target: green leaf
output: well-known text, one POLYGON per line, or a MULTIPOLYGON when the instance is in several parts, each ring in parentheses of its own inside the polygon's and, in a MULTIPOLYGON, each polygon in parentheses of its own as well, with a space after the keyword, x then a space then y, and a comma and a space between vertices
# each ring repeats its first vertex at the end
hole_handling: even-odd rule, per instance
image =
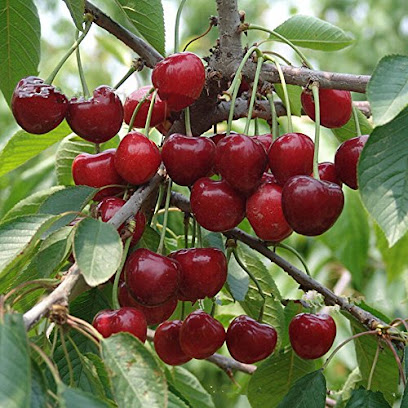
POLYGON ((123 248, 121 240, 117 231, 112 225, 90 218, 85 218, 78 224, 74 234, 74 255, 78 265, 86 282, 90 286, 96 286, 107 281, 116 271, 120 264, 122 255, 123 248))
POLYGON ((22 315, 12 314, 6 314, 0 322, 0 399, 2 407, 13 408, 30 408, 31 377, 30 358, 26 333, 22 315))
POLYGON ((202 234, 203 246, 205 247, 209 247, 216 248, 224 252, 225 252, 225 245, 223 236, 221 233, 211 232, 208 231, 204 229, 201 230, 202 234))
POLYGON ((33 0, 14 0, 3 2, 0 8, 0 88, 8 104, 10 105, 12 94, 17 83, 20 79, 30 75, 38 75, 38 65, 40 61, 40 42, 41 32, 40 21, 37 10, 33 0))
POLYGON ((61 386, 62 389, 59 390, 60 400, 61 404, 63 408, 76 408, 80 407, 93 408, 112 408, 112 405, 100 399, 89 393, 82 391, 82 390, 64 386, 61 386))
POLYGON ((48 133, 40 135, 34 135, 21 130, 15 133, 0 153, 0 176, 1 176, 20 166, 46 149, 59 141, 72 132, 67 123, 64 121, 55 129, 48 133))
POLYGON ((281 408, 325 408, 326 396, 326 381, 321 370, 319 370, 314 372, 310 373, 296 381, 278 407, 281 408))
POLYGON ((315 369, 315 364, 313 360, 304 360, 298 357, 291 348, 284 352, 273 355, 260 364, 250 380, 248 387, 248 398, 250 403, 253 408, 276 408, 293 385, 297 380, 315 369))
POLYGON ((408 107, 397 117, 385 125, 374 129, 362 151, 358 165, 358 176, 360 193, 365 206, 384 232, 391 247, 408 232, 408 186, 407 182, 408 166, 408 140, 406 136, 408 132, 408 107))
POLYGON ((169 393, 168 404, 168 408, 189 408, 189 406, 185 403, 177 396, 174 393, 170 392, 169 393))
MULTIPOLYGON (((330 129, 337 139, 341 143, 349 139, 357 136, 357 132, 355 124, 354 116, 352 115, 349 121, 343 126, 339 128, 330 129)), ((373 128, 371 124, 366 117, 361 111, 357 109, 357 113, 358 119, 360 126, 361 134, 368 135, 372 132, 373 128)))
POLYGON ((400 408, 408 408, 408 388, 406 385, 405 387, 402 400, 401 403, 400 408))
MULTIPOLYGON (((329 23, 312 16, 299 15, 295 15, 276 28, 275 31, 291 41, 294 45, 306 48, 325 51, 335 51, 349 46, 354 40, 352 37, 339 28, 329 23)), ((278 41, 279 41, 276 37, 272 37, 278 41)))
POLYGON ((382 58, 376 67, 367 86, 367 97, 371 107, 374 124, 379 127, 389 122, 397 116, 404 109, 408 106, 408 56, 398 55, 390 55, 382 58))
POLYGON ((68 8, 74 23, 76 27, 79 31, 83 31, 83 23, 85 8, 85 1, 83 0, 63 0, 66 4, 68 8))
POLYGON ((44 408, 47 404, 47 385, 44 377, 44 373, 36 362, 33 358, 31 361, 31 395, 30 408, 44 408))
POLYGON ((249 277, 247 273, 239 266, 234 256, 231 256, 228 265, 228 270, 227 281, 229 289, 233 297, 237 301, 244 301, 246 296, 249 289, 249 277))
MULTIPOLYGON (((345 408, 391 408, 380 392, 375 392, 361 388, 359 390, 354 390, 350 399, 345 408)), ((402 404, 400 408, 404 408, 402 404)))
MULTIPOLYGON (((287 88, 289 99, 290 106, 291 110, 291 114, 300 117, 302 111, 301 98, 302 88, 299 86, 287 84, 287 88)), ((281 84, 274 84, 275 91, 285 106, 285 100, 284 95, 283 88, 281 84)))
POLYGON ((155 252, 157 249, 160 242, 160 234, 155 230, 148 225, 146 225, 145 229, 142 236, 137 245, 138 248, 145 248, 150 249, 150 250, 155 252))
POLYGON ((168 393, 165 375, 164 374, 155 358, 147 348, 135 337, 127 333, 118 333, 102 341, 102 357, 110 375, 112 381, 115 398, 119 406, 129 408, 162 408, 167 406, 168 398, 168 393))

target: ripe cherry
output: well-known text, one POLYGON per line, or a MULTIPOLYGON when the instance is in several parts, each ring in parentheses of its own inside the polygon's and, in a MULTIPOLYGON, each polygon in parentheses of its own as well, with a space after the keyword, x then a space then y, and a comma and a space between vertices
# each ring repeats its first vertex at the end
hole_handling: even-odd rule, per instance
POLYGON ((178 288, 179 274, 178 263, 175 261, 144 248, 140 248, 133 252, 128 258, 125 264, 125 278, 128 289, 136 301, 146 306, 156 306, 164 303, 175 296, 178 288))
POLYGON ((215 296, 222 289, 227 277, 227 261, 223 252, 215 248, 193 248, 189 249, 184 249, 173 252, 169 255, 171 258, 177 260, 180 266, 179 292, 185 300, 194 302, 198 299, 202 299, 215 296))
POLYGON ((178 111, 192 104, 200 95, 203 89, 205 82, 205 70, 200 58, 196 55, 190 52, 181 52, 169 56, 158 63, 153 70, 152 75, 152 82, 162 100, 166 101, 170 110, 178 111))
POLYGON ((246 214, 247 218, 258 237, 264 240, 278 242, 286 238, 292 233, 292 229, 289 225, 284 216, 281 203, 282 197, 282 188, 278 185, 272 182, 268 182, 261 185, 248 199, 246 205, 246 214))
MULTIPOLYGON (((98 188, 114 184, 125 184, 123 180, 116 170, 114 163, 115 149, 109 149, 97 154, 80 153, 74 160, 72 164, 72 173, 74 181, 76 185, 85 185, 98 188)), ((110 187, 100 191, 95 195, 94 200, 99 201, 105 197, 114 195, 122 191, 123 189, 119 187, 110 187)))
POLYGON ((301 133, 287 133, 276 139, 272 144, 268 154, 270 168, 278 183, 283 186, 290 177, 297 175, 309 175, 312 173, 314 149, 314 143, 309 137, 301 133))
POLYGON ((172 134, 164 143, 162 149, 162 159, 168 173, 172 180, 176 183, 183 186, 190 186, 197 180, 208 175, 211 171, 213 167, 215 155, 215 144, 211 139, 204 137, 192 137, 179 134, 172 134))
POLYGON ((78 135, 84 139, 96 143, 102 143, 107 141, 114 137, 119 131, 122 125, 123 119, 123 107, 119 98, 109 86, 100 86, 94 90, 93 95, 90 99, 78 98, 72 98, 70 101, 66 119, 72 130, 78 135))
POLYGON ((128 182, 137 185, 143 184, 149 181, 156 173, 161 162, 160 152, 155 143, 147 138, 144 134, 134 131, 127 134, 120 143, 117 149, 114 160, 116 171, 128 182))
POLYGON ((268 133, 270 134, 266 134, 256 135, 252 137, 252 138, 261 143, 264 148, 266 153, 268 153, 273 142, 273 139, 272 134, 268 133))
POLYGON ((226 336, 226 341, 229 352, 234 359, 242 363, 251 364, 264 359, 274 352, 277 341, 277 331, 271 326, 266 324, 262 324, 251 318, 248 316, 242 315, 237 317, 230 323, 226 336))
POLYGON ((68 100, 65 95, 60 92, 53 86, 44 83, 44 80, 33 76, 29 76, 20 80, 17 85, 13 93, 11 103, 11 108, 14 116, 17 122, 25 131, 35 134, 44 134, 56 128, 65 118, 68 107, 68 100))
MULTIPOLYGON (((149 86, 145 86, 138 89, 131 93, 126 99, 123 107, 124 109, 124 122, 129 125, 131 118, 136 107, 149 91, 151 87, 149 86)), ((166 102, 161 100, 159 96, 156 96, 151 118, 150 126, 153 127, 160 124, 166 120, 168 112, 166 102)), ((135 118, 133 127, 138 128, 143 128, 145 127, 151 100, 153 96, 150 94, 142 104, 135 118)))
POLYGON ((320 180, 329 181, 338 185, 341 187, 342 186, 342 182, 341 181, 337 175, 336 170, 334 163, 328 162, 322 162, 318 164, 318 166, 319 176, 320 180))
POLYGON ((225 340, 225 332, 224 328, 220 322, 202 310, 196 310, 188 315, 181 326, 179 339, 181 348, 185 354, 193 358, 200 359, 204 359, 215 353, 223 344, 225 340))
POLYGON ((167 321, 159 325, 155 331, 154 342, 154 346, 157 353, 161 360, 167 364, 175 366, 183 364, 191 360, 191 358, 185 354, 181 348, 179 339, 181 326, 183 322, 179 320, 175 320, 173 321, 167 321))
POLYGON ((123 307, 116 310, 108 310, 108 309, 100 311, 95 317, 93 321, 93 325, 104 338, 106 338, 116 333, 123 332, 129 332, 135 336, 144 343, 146 341, 147 333, 147 326, 145 317, 142 312, 130 307, 123 307))
POLYGON ((225 180, 215 181, 208 178, 201 178, 195 182, 192 188, 190 199, 192 211, 197 221, 200 225, 208 230, 218 232, 226 231, 235 227, 242 221, 245 215, 245 198, 235 191, 225 180))
POLYGON ((364 146, 368 139, 368 135, 363 135, 363 136, 352 138, 347 140, 340 145, 337 150, 335 156, 335 166, 337 175, 341 181, 349 187, 355 190, 358 190, 357 170, 357 166, 359 158, 364 146))
POLYGON ((282 191, 282 207, 284 215, 289 225, 299 234, 310 236, 320 235, 331 227, 335 222, 341 213, 344 205, 344 196, 341 188, 336 184, 330 182, 317 180, 309 176, 293 176, 285 185, 282 191))
POLYGON ((336 335, 336 325, 332 317, 326 314, 314 314, 302 313, 295 316, 292 320, 289 326, 289 337, 292 346, 297 355, 304 359, 316 359, 324 355, 329 350, 333 343, 336 335))

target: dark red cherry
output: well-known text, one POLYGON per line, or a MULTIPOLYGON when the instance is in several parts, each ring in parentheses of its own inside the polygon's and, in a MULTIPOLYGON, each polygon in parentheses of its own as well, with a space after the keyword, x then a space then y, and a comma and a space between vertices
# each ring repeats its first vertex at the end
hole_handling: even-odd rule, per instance
POLYGON ((161 153, 163 162, 170 177, 176 183, 183 186, 190 186, 199 178, 207 176, 211 171, 213 167, 215 155, 215 145, 210 138, 202 137, 192 137, 179 134, 173 134, 164 142, 161 153))
POLYGON ((261 135, 256 135, 252 137, 255 140, 261 143, 264 148, 266 153, 268 153, 273 142, 273 139, 272 134, 263 134, 261 135))
POLYGON ((198 359, 204 359, 215 353, 224 343, 226 334, 224 328, 220 322, 202 310, 196 310, 188 315, 181 326, 180 333, 180 345, 183 352, 190 357, 198 359))
MULTIPOLYGON (((133 113, 138 104, 145 96, 151 88, 150 86, 145 86, 138 89, 131 93, 126 99, 123 107, 124 109, 124 122, 129 125, 133 113)), ((166 120, 168 112, 167 103, 161 100, 157 94, 153 108, 150 125, 152 127, 160 124, 166 120)), ((151 100, 153 96, 150 94, 142 104, 135 118, 133 126, 135 128, 143 128, 145 127, 151 100)))
POLYGON ((250 137, 240 134, 225 136, 216 146, 215 163, 216 169, 227 182, 235 189, 243 194, 250 194, 259 184, 267 163, 267 156, 262 144, 250 137))
POLYGON ((11 108, 15 119, 22 129, 30 133, 37 134, 44 134, 54 129, 62 122, 66 115, 68 107, 68 100, 65 95, 60 92, 53 86, 44 83, 44 80, 33 76, 29 76, 20 80, 17 85, 13 93, 11 103, 11 108))
POLYGON ((110 87, 102 85, 94 90, 93 95, 90 99, 78 98, 72 98, 70 101, 66 119, 72 130, 78 135, 84 139, 96 143, 102 143, 107 141, 114 137, 119 131, 122 125, 123 119, 123 107, 119 98, 110 87))
POLYGON ((180 342, 179 338, 182 321, 178 320, 167 321, 159 325, 155 331, 154 340, 154 345, 156 352, 162 361, 168 364, 174 366, 184 364, 192 359, 184 353, 180 346, 180 342))
POLYGON ((202 299, 215 296, 222 289, 227 277, 227 261, 223 252, 215 248, 193 248, 189 249, 184 249, 173 252, 169 255, 171 258, 177 260, 180 266, 179 292, 184 299, 194 302, 198 299, 202 299))
POLYGON ((312 236, 319 235, 328 230, 335 222, 340 215, 342 211, 344 203, 344 196, 341 188, 336 184, 330 182, 317 180, 309 176, 294 176, 284 186, 282 192, 282 207, 284 215, 289 225, 298 233, 303 235, 312 236))
POLYGON ((246 214, 247 218, 258 237, 264 240, 278 242, 286 238, 292 233, 292 229, 287 222, 283 214, 281 201, 282 199, 282 188, 278 185, 271 182, 268 182, 261 185, 248 199, 246 205, 246 214))
POLYGON ((276 139, 272 144, 268 154, 270 168, 278 183, 283 186, 290 177, 297 175, 309 175, 312 173, 314 149, 314 143, 309 137, 301 133, 287 133, 276 139))
POLYGON ((342 182, 341 181, 338 177, 336 173, 336 169, 334 163, 328 162, 322 162, 318 164, 318 166, 319 176, 320 180, 329 181, 338 185, 341 187, 342 186, 342 182))
POLYGON ((158 63, 153 70, 152 75, 152 84, 156 88, 161 99, 166 101, 170 110, 178 111, 192 104, 200 95, 203 89, 205 82, 205 70, 200 58, 196 55, 190 52, 181 52, 169 56, 158 63))
POLYGON ((248 316, 242 315, 237 317, 230 323, 226 336, 226 341, 228 349, 232 357, 236 360, 243 363, 250 364, 260 361, 272 354, 276 346, 277 340, 277 331, 271 326, 266 324, 262 324, 251 318, 248 316))
POLYGON ((335 166, 337 175, 340 180, 349 187, 355 190, 358 190, 357 169, 357 164, 362 150, 368 139, 368 135, 363 135, 363 136, 352 138, 347 140, 340 145, 337 150, 335 156, 335 166))
POLYGON ((178 287, 179 275, 178 263, 175 261, 144 248, 140 248, 133 252, 127 259, 125 266, 125 278, 128 289, 136 301, 146 306, 156 306, 162 304, 167 301, 176 296, 178 287))
MULTIPOLYGON (((97 154, 80 153, 74 160, 72 164, 72 173, 74 181, 76 185, 85 185, 98 188, 114 184, 125 184, 124 180, 121 177, 116 170, 114 163, 115 149, 109 149, 97 154)), ((119 187, 110 187, 100 191, 100 192, 95 195, 94 200, 99 202, 103 197, 112 196, 124 190, 119 187)))
POLYGON ((167 136, 171 127, 173 124, 173 122, 167 119, 163 122, 159 124, 155 127, 162 135, 167 136))
POLYGON ((134 131, 129 133, 123 138, 118 147, 116 152, 114 161, 117 172, 127 181, 132 184, 139 185, 148 182, 156 173, 161 162, 161 157, 160 152, 155 143, 147 138, 144 134, 134 131))
POLYGON ((290 323, 289 328, 289 336, 291 344, 297 355, 304 359, 316 359, 326 354, 333 344, 336 334, 336 325, 332 317, 326 314, 313 314, 303 313, 295 316, 290 323))
POLYGON ((123 307, 116 310, 102 310, 96 315, 93 321, 93 325, 104 338, 106 338, 116 333, 123 332, 131 333, 144 343, 146 341, 147 333, 147 326, 145 317, 142 312, 130 307, 123 307))
POLYGON ((208 230, 218 232, 226 231, 235 227, 245 218, 245 198, 235 191, 225 180, 215 181, 208 178, 201 178, 195 182, 192 188, 190 199, 192 211, 197 221, 200 225, 208 230))
MULTIPOLYGON (((319 89, 320 119, 321 125, 330 128, 336 128, 344 126, 350 119, 352 111, 352 100, 350 91, 330 89, 319 89)), ((315 120, 315 106, 313 96, 311 90, 303 90, 301 97, 301 102, 304 112, 313 120, 315 120)))

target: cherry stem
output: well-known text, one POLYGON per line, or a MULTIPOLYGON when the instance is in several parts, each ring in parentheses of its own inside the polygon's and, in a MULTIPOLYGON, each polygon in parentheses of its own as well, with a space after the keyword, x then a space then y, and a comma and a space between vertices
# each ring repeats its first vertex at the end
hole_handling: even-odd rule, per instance
POLYGON ((163 222, 163 228, 161 232, 160 240, 159 245, 157 251, 159 254, 163 255, 164 251, 164 243, 166 232, 168 219, 169 209, 171 194, 172 185, 172 181, 173 180, 169 179, 167 188, 165 206, 165 210, 163 222))
POLYGON ((55 286, 55 283, 59 283, 57 279, 37 279, 35 280, 27 281, 20 284, 11 290, 6 294, 4 295, 3 300, 4 302, 8 300, 9 296, 10 297, 19 291, 27 287, 27 286, 34 285, 45 288, 51 288, 55 286))
POLYGON ((87 21, 83 32, 81 35, 74 43, 68 51, 48 77, 44 82, 48 84, 52 84, 52 83, 59 71, 71 55, 77 48, 86 36, 87 35, 92 24, 92 21, 87 21))
POLYGON ((274 103, 273 92, 271 92, 266 95, 270 105, 271 110, 272 122, 272 135, 273 141, 277 139, 278 137, 278 122, 277 117, 276 108, 274 103))
POLYGON ((262 68, 262 66, 264 59, 262 56, 258 57, 258 58, 256 71, 253 84, 250 102, 247 117, 246 123, 244 131, 244 134, 248 135, 250 124, 251 122, 254 105, 257 92, 257 88, 259 80, 260 73, 262 68))
POLYGON ((197 222, 195 218, 196 217, 193 217, 193 221, 192 238, 191 247, 194 248, 195 246, 196 237, 197 227, 197 222))
POLYGON ((190 216, 188 212, 185 212, 184 215, 183 224, 184 222, 184 244, 185 248, 188 248, 188 239, 190 223, 190 216))
POLYGON ((189 107, 184 108, 185 124, 186 135, 191 137, 193 136, 191 126, 190 114, 190 110, 189 107))
POLYGON ((408 332, 408 326, 406 320, 404 320, 400 318, 395 318, 390 324, 390 326, 395 327, 397 327, 402 324, 407 332, 408 332), (399 324, 396 324, 397 323, 399 324))
MULTIPOLYGON (((12 306, 13 306, 17 303, 23 298, 29 294, 38 290, 43 289, 43 291, 46 287, 45 285, 39 285, 22 292, 21 294, 17 296, 13 299, 12 306)), ((55 279, 55 283, 47 287, 49 289, 54 289, 58 286, 59 280, 55 279)))
POLYGON ((311 274, 306 262, 300 253, 294 248, 286 244, 282 243, 277 243, 279 244, 274 244, 275 247, 279 247, 285 249, 290 252, 297 257, 304 267, 305 271, 307 274, 307 275, 311 276, 311 274))
POLYGON ((213 23, 211 19, 209 26, 204 33, 194 38, 188 42, 185 46, 183 50, 183 52, 187 50, 188 46, 192 44, 194 42, 201 38, 202 38, 208 34, 211 30, 214 24, 213 23))
POLYGON ((67 319, 69 320, 78 326, 78 325, 83 327, 86 332, 93 337, 94 337, 95 341, 101 341, 103 338, 101 334, 89 323, 86 321, 71 315, 67 315, 67 319))
POLYGON ((356 130, 357 136, 361 136, 362 135, 360 125, 358 116, 358 112, 357 108, 353 105, 352 104, 353 117, 356 130))
POLYGON ((136 69, 133 65, 127 72, 118 82, 113 88, 115 90, 117 90, 136 70, 136 69))
POLYGON ((254 120, 254 135, 258 135, 259 133, 259 121, 257 117, 254 120))
POLYGON ((164 188, 162 184, 160 184, 159 189, 158 198, 156 204, 155 211, 150 224, 152 228, 156 229, 156 225, 157 221, 158 213, 159 212, 163 197, 164 192, 164 188))
POLYGON ((148 137, 149 139, 149 134, 151 119, 153 111, 156 98, 157 94, 157 90, 154 90, 151 99, 147 116, 146 121, 144 132, 147 138, 148 137))
POLYGON ((401 361, 395 349, 392 344, 391 340, 386 337, 383 338, 390 349, 393 355, 398 366, 399 371, 404 388, 405 388, 406 384, 406 381, 403 368, 402 367, 401 361))
POLYGON ((202 233, 201 227, 197 222, 197 238, 198 246, 199 248, 203 248, 202 233))
POLYGON ((185 316, 185 302, 183 301, 181 301, 181 307, 180 316, 180 320, 183 321, 185 316))
POLYGON ((380 348, 380 342, 378 339, 377 344, 377 346, 376 351, 372 365, 369 376, 367 384, 367 390, 370 390, 372 382, 373 377, 378 360, 379 356, 380 348))
POLYGON ((33 350, 37 352, 37 354, 41 357, 48 367, 50 371, 57 386, 63 383, 62 382, 62 381, 57 368, 52 361, 42 349, 34 343, 30 341, 30 346, 33 350))
POLYGON ((216 306, 217 306, 216 302, 214 298, 212 298, 211 301, 212 301, 212 305, 210 313, 211 316, 214 317, 216 310, 216 306))
MULTIPOLYGON (((233 92, 232 98, 231 99, 229 115, 227 125, 226 136, 229 136, 231 131, 233 118, 234 116, 235 103, 239 89, 241 82, 241 78, 239 78, 236 83, 236 86, 233 92)), ((235 82, 235 77, 234 80, 235 82)))
POLYGON ((187 0, 181 0, 180 4, 177 11, 175 23, 174 40, 174 53, 177 53, 179 49, 179 31, 180 21, 182 10, 186 1, 187 0))
POLYGON ((61 341, 61 345, 66 360, 69 374, 69 383, 72 388, 74 385, 74 377, 72 363, 67 349, 63 330, 61 326, 59 328, 60 339, 61 341))
POLYGON ((129 123, 129 129, 128 127, 129 132, 132 130, 135 119, 142 105, 147 99, 150 94, 154 91, 154 89, 153 87, 149 89, 149 90, 139 102, 133 112, 129 123))
MULTIPOLYGON (((263 49, 262 53, 270 55, 275 56, 284 61, 287 65, 292 66, 294 65, 290 62, 290 61, 280 54, 276 52, 270 51, 264 51, 263 49)), ((266 39, 265 43, 267 41, 266 39)), ((260 44, 261 43, 257 44, 260 45, 260 44)))
MULTIPOLYGON (((97 154, 101 152, 100 144, 99 143, 95 143, 95 153, 97 154)), ((106 188, 105 186, 104 188, 106 188)))
POLYGON ((320 179, 318 168, 318 155, 319 151, 320 133, 320 113, 319 90, 319 85, 317 82, 313 82, 311 86, 311 90, 312 90, 315 107, 315 138, 314 142, 315 146, 314 145, 313 168, 313 177, 318 180, 320 179))
MULTIPOLYGON (((90 93, 87 85, 85 77, 81 60, 80 52, 80 48, 79 45, 76 49, 76 55, 77 65, 81 83, 83 94, 85 98, 89 98, 90 97, 90 93)), ((79 35, 79 31, 77 29, 76 34, 76 39, 77 41, 79 35)))
POLYGON ((98 338, 98 340, 87 331, 78 324, 69 319, 68 318, 68 323, 77 331, 85 337, 94 343, 97 348, 100 349, 100 345, 98 341, 102 340, 98 338))

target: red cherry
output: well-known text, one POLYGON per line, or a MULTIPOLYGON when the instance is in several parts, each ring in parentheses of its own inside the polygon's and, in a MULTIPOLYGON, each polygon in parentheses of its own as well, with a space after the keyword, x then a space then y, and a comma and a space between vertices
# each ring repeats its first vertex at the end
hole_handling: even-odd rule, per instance
POLYGON ((146 341, 147 333, 147 326, 145 317, 142 312, 130 307, 123 307, 117 310, 108 310, 108 309, 100 311, 95 317, 92 324, 105 339, 113 334, 121 332, 128 332, 132 334, 144 343, 146 341))
POLYGON ((297 355, 304 359, 316 359, 324 355, 329 350, 333 343, 336 335, 336 325, 332 317, 326 314, 315 314, 302 313, 295 316, 292 320, 289 326, 289 337, 292 346, 297 355))
POLYGON ((184 249, 173 252, 169 255, 171 258, 177 260, 180 266, 179 268, 180 272, 179 291, 184 299, 194 302, 198 299, 202 299, 215 296, 222 289, 227 277, 227 261, 223 252, 215 248, 193 248, 189 249, 184 249))
POLYGON ((133 131, 129 133, 123 138, 118 147, 116 152, 114 161, 117 172, 127 181, 132 184, 139 185, 148 182, 156 173, 161 162, 160 152, 156 144, 141 133, 133 131))
POLYGON ((62 122, 66 115, 68 107, 68 99, 52 85, 45 84, 43 80, 34 76, 30 76, 20 80, 17 85, 13 93, 11 103, 11 108, 15 119, 22 129, 30 133, 37 134, 44 134, 54 129, 62 122))
POLYGON ((175 320, 173 321, 167 321, 159 325, 155 332, 154 339, 154 346, 157 353, 161 360, 167 364, 174 366, 184 364, 192 359, 188 356, 181 350, 179 336, 181 327, 183 322, 179 320, 175 320))
POLYGON ((156 306, 162 304, 175 296, 178 288, 179 274, 178 263, 175 261, 144 248, 140 248, 133 252, 128 258, 125 265, 125 278, 128 289, 136 301, 146 306, 156 306))
MULTIPOLYGON (((352 100, 350 91, 330 89, 319 89, 320 119, 321 125, 330 128, 336 128, 344 126, 350 119, 352 111, 352 100)), ((301 97, 301 102, 304 112, 313 120, 315 120, 315 106, 312 92, 308 90, 303 90, 301 97)))
MULTIPOLYGON (((74 181, 76 185, 85 185, 97 188, 115 184, 124 184, 124 181, 116 170, 114 163, 115 149, 109 149, 97 154, 80 153, 74 160, 72 164, 72 173, 74 181)), ((100 192, 95 195, 94 200, 99 202, 103 197, 115 195, 123 190, 123 189, 119 187, 110 187, 100 191, 100 192)))
POLYGON ((282 207, 284 215, 289 225, 298 233, 303 235, 312 236, 319 235, 328 230, 335 222, 341 213, 344 205, 344 196, 341 188, 336 184, 330 182, 317 180, 309 176, 293 176, 285 185, 282 191, 282 207))
POLYGON ((236 190, 244 194, 250 194, 259 184, 267 163, 267 157, 262 144, 250 137, 240 134, 226 136, 217 143, 215 158, 216 167, 221 176, 236 190))
POLYGON ((220 322, 202 310, 196 310, 188 315, 181 326, 179 339, 181 348, 185 354, 193 358, 200 359, 204 359, 215 353, 224 343, 226 334, 224 328, 220 322))
POLYGON ((246 205, 246 214, 247 218, 258 237, 264 240, 278 242, 286 238, 292 233, 292 229, 287 222, 283 214, 281 201, 282 199, 282 189, 279 185, 269 182, 268 182, 261 185, 248 199, 246 205))
POLYGON ((78 135, 84 139, 96 143, 102 143, 107 141, 114 137, 119 131, 122 125, 123 119, 123 107, 119 98, 109 86, 100 86, 95 89, 91 98, 87 100, 83 98, 72 98, 70 101, 66 119, 72 130, 78 135))
MULTIPOLYGON (((138 104, 145 96, 151 88, 150 86, 145 86, 138 89, 131 93, 126 99, 123 107, 124 109, 124 122, 129 125, 133 113, 138 104)), ((151 118, 150 126, 153 127, 160 124, 166 120, 167 114, 167 103, 161 100, 159 96, 156 96, 151 118)), ((143 128, 145 127, 151 100, 153 96, 150 94, 145 102, 143 102, 135 118, 133 127, 138 128, 143 128)))
POLYGON ((268 154, 270 168, 278 183, 283 186, 290 177, 297 175, 309 175, 312 173, 314 149, 314 143, 309 137, 301 133, 287 133, 276 139, 272 144, 268 154))
POLYGON ((192 211, 197 221, 200 225, 208 230, 218 232, 226 231, 235 227, 242 221, 245 216, 245 198, 235 191, 225 180, 215 181, 208 178, 201 178, 195 182, 192 188, 190 199, 192 211))
POLYGON ((277 331, 271 326, 266 324, 262 324, 251 318, 248 316, 243 315, 236 317, 230 324, 226 336, 226 341, 229 352, 234 359, 242 363, 251 364, 264 359, 270 355, 275 349, 277 341, 277 331))
POLYGON ((320 180, 329 181, 338 185, 341 187, 342 183, 338 177, 336 173, 336 169, 334 163, 328 162, 323 162, 318 164, 318 166, 319 176, 320 180))
POLYGON ((273 142, 273 139, 272 134, 263 134, 261 135, 256 135, 252 137, 252 138, 261 143, 264 148, 266 153, 268 153, 273 142))
POLYGON ((355 190, 358 190, 357 169, 357 164, 362 150, 368 139, 368 135, 363 135, 363 136, 352 138, 347 140, 340 145, 337 150, 335 156, 335 167, 338 178, 349 187, 355 190))

